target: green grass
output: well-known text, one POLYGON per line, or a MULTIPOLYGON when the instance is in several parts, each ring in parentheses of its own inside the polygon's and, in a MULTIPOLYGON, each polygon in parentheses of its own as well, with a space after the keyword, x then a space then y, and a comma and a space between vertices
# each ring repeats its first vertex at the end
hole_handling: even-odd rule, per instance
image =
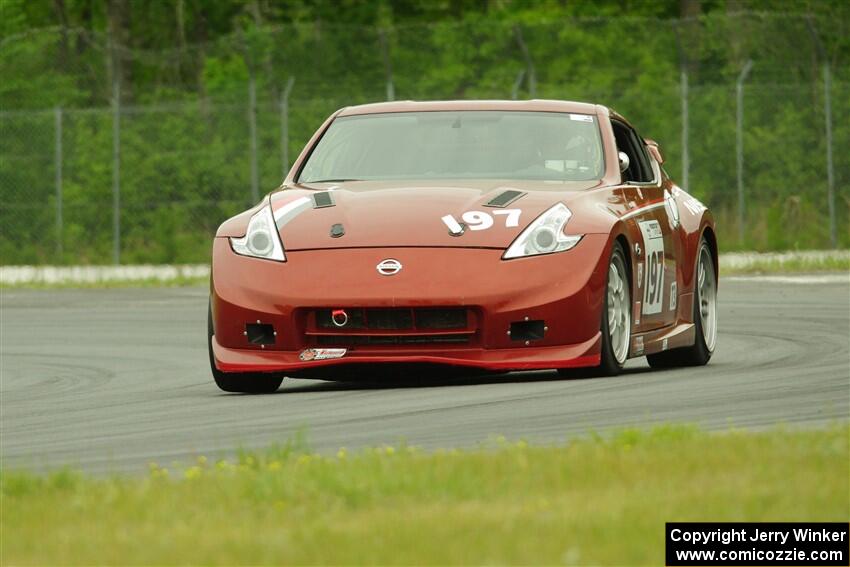
POLYGON ((663 564, 664 521, 848 521, 848 426, 842 425, 822 430, 707 433, 685 426, 663 426, 648 431, 628 430, 606 437, 593 437, 554 447, 537 447, 497 439, 477 450, 424 452, 403 445, 320 457, 292 444, 213 463, 201 458, 194 464, 171 470, 152 464, 147 475, 93 478, 67 470, 45 475, 6 471, 2 474, 2 547, 0 564, 226 564, 311 563, 419 564, 498 563, 663 564))
POLYGON ((721 277, 727 275, 750 274, 770 274, 832 272, 850 272, 850 255, 841 257, 808 258, 804 257, 788 259, 782 261, 770 258, 755 258, 746 266, 729 267, 721 266, 721 277))

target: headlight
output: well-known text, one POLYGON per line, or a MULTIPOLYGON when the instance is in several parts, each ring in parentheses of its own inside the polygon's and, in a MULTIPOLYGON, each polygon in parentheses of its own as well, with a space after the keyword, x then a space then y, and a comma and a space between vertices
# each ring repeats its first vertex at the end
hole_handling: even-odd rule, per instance
POLYGON ((250 218, 245 237, 239 238, 230 238, 231 246, 235 253, 246 256, 278 261, 282 262, 286 261, 283 248, 277 228, 270 206, 267 205, 250 218))
POLYGON ((543 213, 528 226, 515 240, 502 256, 503 259, 509 259, 564 251, 573 248, 581 239, 583 235, 567 235, 564 231, 566 225, 573 213, 563 204, 558 203, 543 213))

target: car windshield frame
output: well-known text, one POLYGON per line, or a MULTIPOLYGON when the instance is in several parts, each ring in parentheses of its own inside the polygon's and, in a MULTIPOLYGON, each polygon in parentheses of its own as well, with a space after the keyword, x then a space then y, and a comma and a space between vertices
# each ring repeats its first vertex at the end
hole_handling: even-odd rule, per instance
POLYGON ((301 164, 295 178, 296 183, 337 183, 351 181, 402 181, 497 180, 557 182, 598 181, 606 175, 605 150, 598 117, 594 114, 557 111, 522 110, 475 110, 463 109, 366 113, 338 116, 328 125, 301 164), (357 161, 356 151, 360 153, 360 163, 327 163, 341 148, 359 143, 355 150, 342 154, 342 160, 357 161), (405 164, 421 167, 433 166, 443 168, 438 171, 409 170, 394 174, 390 171, 405 164), (528 164, 524 167, 483 170, 474 167, 502 164, 528 164), (526 146, 517 146, 508 140, 530 139, 526 146), (363 132, 364 124, 372 128, 363 132), (375 174, 375 167, 384 169, 375 174), (360 172, 351 168, 360 166, 360 172))

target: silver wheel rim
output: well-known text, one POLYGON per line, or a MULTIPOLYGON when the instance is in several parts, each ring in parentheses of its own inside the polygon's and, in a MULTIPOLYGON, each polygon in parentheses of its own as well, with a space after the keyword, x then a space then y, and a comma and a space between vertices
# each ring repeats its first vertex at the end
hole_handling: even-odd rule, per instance
POLYGON ((629 348, 631 313, 630 297, 624 263, 620 256, 614 255, 609 268, 607 293, 608 329, 610 342, 614 356, 619 364, 623 364, 627 357, 629 348))
POLYGON ((713 352, 715 346, 717 330, 716 294, 717 287, 714 266, 708 247, 702 246, 698 263, 697 282, 700 317, 704 341, 709 352, 713 352))

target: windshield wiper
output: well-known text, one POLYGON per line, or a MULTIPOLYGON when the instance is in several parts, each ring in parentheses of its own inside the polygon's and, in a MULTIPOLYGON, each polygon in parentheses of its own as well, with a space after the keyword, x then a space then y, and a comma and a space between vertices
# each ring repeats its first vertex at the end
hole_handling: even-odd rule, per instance
POLYGON ((360 179, 348 178, 337 178, 335 179, 328 179, 316 180, 304 181, 301 183, 320 183, 341 182, 364 181, 360 179))

